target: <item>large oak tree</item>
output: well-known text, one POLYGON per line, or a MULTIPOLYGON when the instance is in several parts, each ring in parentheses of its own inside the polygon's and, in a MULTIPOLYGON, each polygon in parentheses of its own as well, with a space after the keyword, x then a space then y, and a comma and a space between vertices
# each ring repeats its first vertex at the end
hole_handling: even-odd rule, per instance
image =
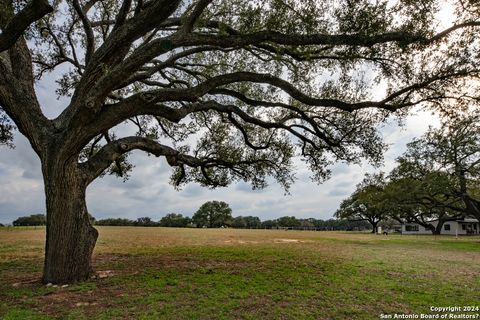
POLYGON ((480 196, 479 192, 480 184, 480 112, 476 107, 461 113, 443 122, 439 128, 431 128, 421 137, 415 139, 407 145, 407 151, 397 159, 398 165, 392 173, 393 179, 409 179, 411 182, 409 198, 417 198, 416 201, 432 209, 437 209, 444 214, 450 215, 453 219, 459 214, 466 216, 473 216, 480 220, 480 196), (411 185, 417 185, 417 188, 412 188, 411 185))
POLYGON ((230 226, 232 222, 232 211, 228 204, 222 201, 208 201, 201 206, 192 216, 192 221, 196 226, 198 228, 202 227, 215 228, 230 226))
POLYGON ((375 174, 366 174, 362 182, 357 185, 355 190, 351 195, 351 196, 341 202, 339 209, 333 215, 339 219, 351 221, 366 221, 371 224, 372 229, 371 233, 376 233, 378 225, 381 221, 387 220, 392 204, 385 191, 387 181, 383 172, 375 174))
POLYGON ((402 164, 395 168, 389 176, 389 181, 385 188, 385 197, 389 204, 388 216, 399 223, 416 223, 431 231, 434 234, 440 234, 444 223, 450 221, 454 221, 461 218, 464 214, 464 209, 461 202, 458 197, 452 196, 449 189, 452 183, 452 179, 448 174, 438 171, 432 171, 420 174, 419 172, 405 171, 407 168, 402 164))
POLYGON ((23 37, 9 31, 13 21, 27 8, 22 1, 1 0, 0 25, 3 37, 13 34, 14 41, 0 41, 0 125, 4 143, 10 143, 14 126, 27 138, 41 161, 46 195, 47 235, 43 281, 58 283, 87 279, 91 272, 90 260, 98 232, 90 225, 85 198, 86 187, 104 172, 124 176, 130 167, 128 153, 138 149, 165 159, 173 169, 172 183, 177 186, 193 181, 210 187, 224 186, 238 179, 251 181, 254 188, 266 187, 266 177, 272 176, 287 188, 293 180, 292 156, 299 155, 310 166, 315 180, 321 181, 329 176, 328 165, 338 160, 356 161, 362 156, 378 162, 383 146, 375 129, 390 113, 421 103, 428 104, 443 100, 469 99, 474 91, 467 88, 476 76, 478 10, 474 1, 457 1, 456 21, 450 27, 440 32, 436 13, 442 4, 438 1, 399 1, 193 0, 85 0, 55 1, 53 12, 32 25, 23 37), (35 91, 35 81, 42 81, 47 72, 62 73, 56 93, 69 98, 62 112, 53 120, 45 116, 35 91), (126 122, 136 127, 136 135, 124 136, 118 126, 126 122))

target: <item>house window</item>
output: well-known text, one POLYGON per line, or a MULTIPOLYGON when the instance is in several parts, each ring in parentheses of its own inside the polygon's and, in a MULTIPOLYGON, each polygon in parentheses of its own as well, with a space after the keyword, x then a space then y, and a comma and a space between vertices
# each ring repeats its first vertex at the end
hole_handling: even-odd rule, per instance
POLYGON ((406 225, 405 228, 405 230, 409 232, 414 231, 419 231, 419 226, 417 225, 406 225))
POLYGON ((466 225, 464 224, 462 224, 462 230, 466 230, 466 225))
POLYGON ((444 226, 444 230, 447 231, 451 230, 450 229, 450 224, 445 224, 444 226))

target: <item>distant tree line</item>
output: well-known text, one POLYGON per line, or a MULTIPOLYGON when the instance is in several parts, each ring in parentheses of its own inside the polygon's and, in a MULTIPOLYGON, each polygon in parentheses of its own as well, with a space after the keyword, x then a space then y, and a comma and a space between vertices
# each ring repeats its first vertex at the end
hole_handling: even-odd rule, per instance
POLYGON ((298 219, 293 216, 286 216, 276 219, 263 221, 261 224, 261 228, 268 229, 277 229, 284 228, 282 229, 305 230, 321 230, 325 231, 329 230, 344 231, 360 231, 365 230, 369 228, 368 222, 364 221, 353 221, 337 219, 331 219, 325 220, 312 218, 302 219, 298 219))
POLYGON ((158 226, 158 223, 152 220, 151 218, 147 217, 141 217, 136 220, 132 220, 124 218, 108 218, 95 221, 95 225, 104 226, 158 226))
POLYGON ((31 214, 33 215, 22 217, 20 217, 14 221, 13 222, 13 226, 41 226, 46 225, 46 216, 43 214, 31 214))
POLYGON ((336 230, 340 231, 361 230, 365 230, 370 228, 369 222, 364 221, 352 221, 337 219, 330 219, 326 220, 310 218, 306 219, 298 219, 293 216, 285 216, 277 219, 261 221, 259 217, 251 216, 241 216, 233 217, 227 220, 216 219, 214 223, 210 224, 204 220, 200 220, 174 213, 170 213, 157 222, 153 221, 147 217, 132 220, 121 218, 112 218, 99 220, 94 224, 102 226, 132 226, 155 227, 170 227, 215 228, 225 227, 241 229, 282 229, 305 230, 336 230))
MULTIPOLYGON (((15 226, 42 226, 46 225, 46 215, 44 214, 31 214, 33 215, 20 217, 13 221, 12 225, 15 226)), ((91 215, 89 213, 89 216, 91 223, 95 223, 95 218, 91 215)), ((0 224, 0 226, 4 226, 2 225, 0 224)))
MULTIPOLYGON (((232 217, 232 211, 227 203, 220 201, 210 201, 205 203, 193 214, 192 218, 176 213, 169 213, 158 221, 154 221, 149 217, 143 217, 133 220, 122 218, 109 218, 97 220, 92 216, 89 216, 93 224, 100 226, 127 226, 150 227, 182 227, 215 228, 226 227, 246 229, 285 229, 308 230, 363 230, 369 228, 368 222, 360 221, 336 220, 337 219, 324 220, 311 218, 305 219, 298 219, 293 216, 285 216, 277 219, 261 221, 260 217, 252 216, 242 216, 232 217)), ((37 214, 26 217, 21 217, 13 222, 13 226, 28 226, 45 225, 45 215, 41 214, 37 214)))
POLYGON ((158 222, 154 221, 149 217, 143 217, 133 220, 122 218, 112 218, 102 219, 95 222, 96 225, 103 226, 129 226, 152 227, 187 227, 192 225, 190 217, 186 217, 181 214, 170 213, 165 216, 158 222))

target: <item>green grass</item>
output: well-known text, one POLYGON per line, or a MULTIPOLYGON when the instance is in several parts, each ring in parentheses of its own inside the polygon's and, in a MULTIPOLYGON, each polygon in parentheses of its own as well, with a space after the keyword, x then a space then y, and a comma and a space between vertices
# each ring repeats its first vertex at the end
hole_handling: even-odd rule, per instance
POLYGON ((3 315, 1 319, 6 320, 21 319, 42 320, 51 319, 50 317, 36 313, 36 312, 26 309, 6 308, 5 306, 6 313, 3 315))
POLYGON ((47 288, 36 281, 40 278, 44 230, 23 230, 0 233, 0 318, 5 319, 343 319, 378 319, 380 314, 407 313, 429 313, 430 306, 455 306, 480 305, 480 238, 422 237, 393 235, 388 237, 354 233, 235 230, 215 230, 99 227, 100 237, 94 259, 95 268, 109 276, 65 287, 47 288))

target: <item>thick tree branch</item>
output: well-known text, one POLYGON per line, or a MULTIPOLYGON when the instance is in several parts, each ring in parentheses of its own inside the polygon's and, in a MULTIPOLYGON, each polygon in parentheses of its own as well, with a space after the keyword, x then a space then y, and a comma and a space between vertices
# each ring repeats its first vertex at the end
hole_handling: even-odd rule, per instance
MULTIPOLYGON (((404 94, 424 88, 437 81, 441 81, 453 77, 457 77, 468 74, 465 72, 457 72, 453 74, 444 75, 433 77, 422 82, 407 86, 397 91, 390 94, 382 100, 378 101, 347 102, 336 99, 328 99, 313 97, 302 92, 289 82, 280 78, 268 74, 264 74, 247 72, 237 72, 213 77, 194 87, 185 89, 172 89, 168 88, 144 92, 133 96, 127 99, 133 99, 137 100, 142 97, 146 99, 147 96, 150 103, 172 101, 194 101, 211 92, 214 93, 217 88, 234 83, 243 82, 247 82, 272 85, 282 90, 298 101, 310 106, 327 107, 333 107, 345 111, 351 112, 359 109, 370 108, 380 108, 392 111, 413 103, 409 102, 390 104, 394 100, 404 94)), ((237 95, 237 99, 241 96, 237 95)), ((283 105, 277 104, 281 107, 283 105)))
POLYGON ((97 177, 122 155, 130 151, 137 149, 153 154, 158 157, 160 156, 171 157, 180 157, 185 161, 193 165, 196 163, 198 164, 198 160, 192 157, 186 156, 180 156, 179 152, 170 147, 162 145, 150 139, 141 137, 128 137, 116 140, 109 143, 103 147, 92 157, 85 163, 80 164, 80 166, 84 171, 87 177, 88 183, 92 181, 97 177))
POLYGON ((195 23, 200 16, 204 11, 206 8, 213 0, 198 0, 197 2, 193 4, 193 9, 188 15, 184 21, 183 26, 183 31, 186 32, 191 32, 193 29, 195 23))
POLYGON ((119 12, 117 15, 113 29, 114 30, 118 29, 121 25, 125 23, 126 19, 132 3, 132 0, 123 0, 123 2, 119 12))
MULTIPOLYGON (((404 44, 419 43, 427 44, 443 38, 447 36, 452 32, 462 27, 477 26, 477 22, 470 22, 451 28, 439 33, 430 39, 421 34, 415 34, 399 31, 388 32, 376 35, 352 34, 340 34, 336 35, 320 34, 305 35, 303 34, 288 34, 272 31, 261 31, 249 34, 237 34, 235 30, 230 30, 232 34, 227 36, 223 35, 198 33, 176 33, 171 36, 154 40, 140 47, 127 59, 120 64, 109 76, 109 80, 119 79, 128 77, 146 63, 165 51, 165 43, 168 42, 172 49, 181 47, 212 46, 223 48, 245 48, 251 46, 257 46, 264 49, 272 50, 271 44, 286 46, 327 46, 368 47, 393 42, 404 44)), ((289 50, 281 47, 276 50, 286 50, 293 55, 289 50)))
MULTIPOLYGON (((178 122, 193 113, 203 112, 212 110, 229 115, 234 114, 247 123, 253 124, 264 129, 282 129, 290 133, 297 138, 317 150, 324 149, 330 149, 339 143, 323 133, 317 136, 324 141, 325 145, 320 145, 305 135, 295 129, 299 125, 290 125, 286 124, 282 121, 277 122, 271 121, 264 121, 243 111, 238 107, 234 105, 227 105, 221 104, 213 100, 189 104, 188 106, 181 108, 173 108, 156 103, 150 104, 146 101, 127 99, 117 104, 111 106, 99 117, 99 121, 92 122, 91 125, 85 128, 85 132, 95 132, 102 129, 107 129, 123 121, 124 117, 129 118, 138 115, 146 114, 150 115, 159 116, 173 122, 178 122), (113 119, 118 123, 112 125, 113 119), (130 108, 130 106, 139 106, 135 108, 130 108)), ((305 120, 300 112, 297 119, 305 121, 305 120)), ((310 123, 318 128, 312 128, 312 132, 320 129, 317 125, 310 123)))
POLYGON ((468 27, 476 27, 480 26, 480 21, 466 21, 466 22, 453 25, 452 27, 446 29, 441 32, 438 33, 432 37, 427 40, 427 42, 432 42, 437 41, 460 29, 468 27))
MULTIPOLYGON (((403 39, 408 39, 413 42, 421 37, 400 32, 368 37, 357 35, 288 35, 271 31, 265 31, 248 35, 223 36, 202 34, 184 33, 177 33, 171 36, 154 40, 141 46, 125 60, 119 64, 104 77, 96 83, 95 87, 90 91, 91 100, 100 100, 108 94, 115 86, 114 84, 120 83, 129 78, 145 64, 166 51, 166 46, 168 43, 169 50, 182 47, 211 46, 227 49, 246 47, 252 45, 263 45, 264 42, 273 42, 278 44, 299 45, 332 45, 336 44, 350 46, 361 45, 367 43, 373 43, 371 44, 399 41, 403 39)), ((99 73, 96 81, 104 74, 99 73)), ((101 47, 107 47, 106 43, 101 47)), ((100 47, 99 52, 104 51, 100 47)), ((103 55, 101 52, 96 55, 103 55)))
MULTIPOLYGON (((236 82, 248 82, 273 85, 287 93, 293 98, 300 102, 310 106, 323 108, 330 107, 349 112, 366 108, 380 108, 393 111, 406 106, 410 106, 423 101, 422 99, 416 102, 405 101, 401 102, 394 101, 400 96, 426 87, 437 81, 441 81, 450 77, 457 77, 467 74, 463 72, 430 78, 420 83, 405 87, 391 94, 381 101, 366 101, 351 103, 335 99, 327 99, 312 97, 303 93, 289 82, 271 75, 246 72, 238 72, 214 77, 194 87, 184 89, 170 88, 148 91, 132 95, 118 103, 104 106, 94 121, 90 122, 89 129, 85 132, 90 132, 89 140, 103 131, 131 117, 146 114, 160 116, 173 122, 178 122, 190 113, 214 109, 223 112, 232 112, 232 110, 212 103, 191 104, 188 108, 171 108, 161 104, 163 102, 177 101, 194 102, 208 94, 227 94, 249 104, 282 108, 299 113, 299 109, 282 103, 255 101, 231 90, 217 88, 236 82)), ((324 135, 318 126, 313 126, 313 130, 330 145, 336 144, 324 135)), ((313 116, 303 113, 300 118, 307 119, 309 123, 314 124, 308 119, 313 116)), ((315 113, 315 109, 310 112, 315 113)))
MULTIPOLYGON (((206 34, 185 33, 181 32, 165 38, 159 38, 142 45, 126 59, 105 75, 100 69, 105 68, 96 64, 98 71, 92 71, 93 79, 88 76, 83 78, 74 96, 73 101, 81 101, 90 109, 98 111, 101 107, 103 99, 113 90, 116 84, 121 83, 129 78, 145 64, 166 50, 167 43, 170 50, 181 47, 210 46, 225 48, 238 48, 257 45, 264 46, 266 42, 281 45, 301 46, 316 45, 362 46, 366 47, 391 42, 409 43, 427 41, 424 36, 401 32, 392 32, 371 36, 357 34, 349 35, 328 35, 324 34, 304 35, 289 35, 271 31, 263 31, 245 35, 233 35, 225 36, 206 34)), ((118 45, 122 37, 112 35, 96 53, 99 61, 109 52, 118 45), (116 45, 112 44, 114 38, 116 45)), ((312 101, 303 103, 310 104, 322 104, 326 106, 333 106, 345 110, 351 110, 353 105, 331 100, 323 99, 323 101, 312 101)), ((366 104, 356 104, 352 108, 380 107, 387 109, 397 109, 387 104, 392 98, 376 103, 370 102, 366 104)), ((71 118, 77 112, 79 105, 74 103, 60 117, 65 118, 71 118)), ((134 28, 135 32, 130 32, 136 38, 149 29, 142 25, 134 28)), ((219 76, 205 85, 222 79, 219 76)), ((282 89, 287 89, 293 92, 288 86, 281 84, 282 89)), ((130 25, 127 21, 118 31, 130 25)), ((245 81, 251 81, 245 75, 245 81)), ((277 86, 280 81, 274 81, 277 86)), ((441 36, 446 36, 448 32, 441 36)), ((160 21, 164 21, 166 17, 160 21)), ((201 89, 200 85, 197 89, 201 89)))
POLYGON ((48 134, 52 133, 54 129, 52 124, 43 114, 40 108, 33 86, 33 82, 25 82, 12 75, 9 70, 4 69, 2 64, 0 64, 0 95, 0 106, 15 123, 20 132, 28 138, 33 148, 37 154, 41 154, 44 143, 48 138, 48 134), (6 82, 3 76, 9 80, 6 82))
POLYGON ((130 77, 144 65, 156 57, 165 52, 166 43, 171 50, 182 47, 211 46, 227 49, 247 47, 257 45, 261 47, 267 42, 282 45, 290 45, 294 46, 307 45, 334 45, 357 46, 370 46, 383 43, 405 41, 411 42, 420 41, 422 37, 401 32, 388 33, 376 36, 350 35, 325 35, 321 34, 311 35, 289 35, 271 31, 265 31, 252 34, 225 36, 203 34, 187 33, 177 33, 169 37, 156 39, 148 43, 141 46, 125 60, 119 64, 106 76, 97 83, 94 94, 99 96, 99 99, 113 89, 112 83, 118 83, 125 79, 130 77))
MULTIPOLYGON (((118 65, 128 52, 133 42, 155 28, 170 16, 180 3, 180 0, 171 1, 169 0, 153 1, 145 10, 141 10, 132 18, 127 20, 115 30, 110 33, 108 37, 100 47, 96 49, 73 95, 71 104, 62 113, 58 118, 58 122, 66 125, 70 124, 70 120, 76 116, 78 117, 80 122, 91 116, 92 110, 96 110, 102 106, 104 98, 110 94, 111 88, 115 84, 110 84, 107 90, 95 85, 106 73, 111 73, 111 67, 118 65), (102 94, 106 91, 108 91, 105 95, 102 94)), ((130 73, 125 77, 129 77, 132 73, 130 73)))
POLYGON ((79 3, 79 0, 73 0, 73 5, 75 10, 79 17, 82 22, 86 38, 86 44, 85 65, 87 66, 94 52, 95 48, 95 38, 93 30, 89 20, 86 14, 83 10, 79 3))
POLYGON ((218 183, 211 179, 207 169, 217 167, 231 170, 232 173, 240 177, 251 174, 244 171, 243 165, 246 168, 258 163, 266 163, 274 168, 279 165, 266 159, 239 160, 234 162, 213 157, 198 158, 190 155, 184 154, 168 146, 159 143, 151 139, 140 137, 126 137, 111 142, 103 147, 92 157, 86 162, 79 164, 80 169, 82 170, 87 184, 94 180, 97 177, 121 156, 126 153, 135 150, 141 150, 159 157, 163 155, 166 159, 168 164, 173 167, 180 167, 183 171, 185 166, 195 168, 199 168, 210 185, 214 186, 218 183))
MULTIPOLYGON (((21 133, 25 135, 29 140, 33 148, 37 154, 41 153, 43 145, 49 133, 53 131, 52 123, 43 115, 35 93, 32 63, 32 58, 26 42, 23 37, 18 37, 8 50, 0 53, 0 106, 15 123, 21 133)), ((0 14, 0 27, 5 23, 10 23, 15 20, 17 16, 13 17, 11 21, 8 15, 14 11, 9 12, 8 3, 0 14)), ((30 3, 25 10, 31 5, 40 5, 36 1, 35 4, 30 3)), ((0 1, 0 5, 5 5, 5 2, 0 1)))
MULTIPOLYGON (((9 49, 32 23, 38 20, 47 14, 53 11, 53 9, 49 4, 47 0, 31 0, 22 10, 11 18, 6 25, 1 25, 2 29, 2 33, 0 35, 0 52, 9 49)), ((8 9, 2 8, 1 16, 5 15, 8 9)), ((5 6, 7 1, 2 1, 1 4, 5 6)), ((3 16, 1 20, 7 20, 3 16)))
POLYGON ((164 69, 172 66, 179 60, 187 57, 197 53, 220 50, 224 51, 220 48, 209 46, 204 47, 197 47, 190 49, 184 50, 178 53, 172 55, 172 56, 161 62, 156 63, 155 65, 135 74, 121 82, 114 88, 116 90, 127 86, 134 83, 134 82, 146 80, 153 76, 155 73, 159 72, 164 69))

